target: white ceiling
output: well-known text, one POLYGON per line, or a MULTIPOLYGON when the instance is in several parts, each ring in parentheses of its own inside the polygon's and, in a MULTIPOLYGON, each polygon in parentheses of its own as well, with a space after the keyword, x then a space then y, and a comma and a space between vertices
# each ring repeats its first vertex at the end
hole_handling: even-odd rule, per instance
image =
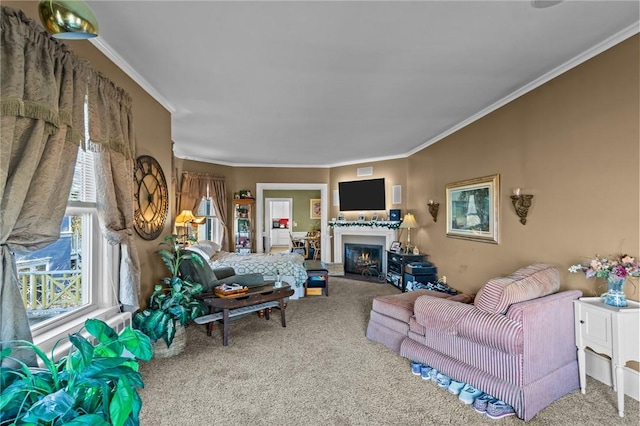
POLYGON ((639 1, 566 1, 549 8, 532 8, 530 1, 322 1, 254 1, 89 1, 100 23, 100 36, 93 42, 172 112, 172 136, 177 157, 229 165, 326 167, 403 157, 425 147, 588 58, 638 32, 639 1))

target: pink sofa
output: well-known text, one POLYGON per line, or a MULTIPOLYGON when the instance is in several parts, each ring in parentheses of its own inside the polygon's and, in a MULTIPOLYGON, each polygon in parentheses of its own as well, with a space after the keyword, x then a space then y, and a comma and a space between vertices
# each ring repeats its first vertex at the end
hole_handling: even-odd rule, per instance
POLYGON ((509 277, 491 279, 476 295, 473 305, 425 295, 417 298, 414 304, 414 315, 410 318, 408 335, 401 343, 400 356, 429 365, 456 380, 467 383, 513 406, 519 418, 528 420, 558 398, 577 389, 579 381, 574 330, 573 301, 582 296, 578 290, 559 292, 559 273, 557 268, 543 264, 534 264, 517 271, 509 277))

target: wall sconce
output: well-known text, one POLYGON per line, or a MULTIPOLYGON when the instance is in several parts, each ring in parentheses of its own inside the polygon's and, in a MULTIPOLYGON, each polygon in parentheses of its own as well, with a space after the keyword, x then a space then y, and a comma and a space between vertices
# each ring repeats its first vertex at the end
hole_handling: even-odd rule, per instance
POLYGON ((513 205, 515 209, 516 214, 520 217, 520 221, 524 226, 526 223, 526 216, 527 218, 529 208, 531 207, 533 195, 529 194, 521 194, 520 188, 516 188, 513 192, 513 194, 511 197, 513 205))
POLYGON ((437 218, 439 207, 439 203, 435 203, 433 200, 429 200, 428 203, 428 208, 430 213, 433 218, 434 222, 437 222, 437 218))

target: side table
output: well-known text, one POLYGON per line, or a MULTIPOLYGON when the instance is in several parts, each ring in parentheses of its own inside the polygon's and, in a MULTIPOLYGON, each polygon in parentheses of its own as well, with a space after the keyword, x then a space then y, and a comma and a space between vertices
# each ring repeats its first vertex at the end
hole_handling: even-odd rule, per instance
POLYGON ((583 395, 586 391, 585 348, 589 347, 594 351, 611 357, 612 381, 614 390, 617 392, 618 415, 624 418, 624 391, 623 368, 628 360, 640 361, 640 303, 633 301, 628 301, 628 307, 623 308, 610 306, 603 303, 599 297, 584 297, 574 301, 576 340, 578 351, 578 360, 580 387, 583 395))

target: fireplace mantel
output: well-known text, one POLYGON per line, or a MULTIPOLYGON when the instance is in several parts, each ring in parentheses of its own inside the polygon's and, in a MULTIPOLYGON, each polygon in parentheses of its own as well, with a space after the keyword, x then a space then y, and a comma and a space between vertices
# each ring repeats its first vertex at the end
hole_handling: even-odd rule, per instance
POLYGON ((338 227, 333 227, 333 261, 336 263, 343 263, 344 243, 345 237, 359 237, 360 242, 366 242, 369 236, 378 241, 382 244, 382 239, 384 239, 384 250, 388 249, 391 245, 392 242, 397 240, 397 232, 395 229, 391 229, 384 227, 358 226, 340 226, 338 227))

